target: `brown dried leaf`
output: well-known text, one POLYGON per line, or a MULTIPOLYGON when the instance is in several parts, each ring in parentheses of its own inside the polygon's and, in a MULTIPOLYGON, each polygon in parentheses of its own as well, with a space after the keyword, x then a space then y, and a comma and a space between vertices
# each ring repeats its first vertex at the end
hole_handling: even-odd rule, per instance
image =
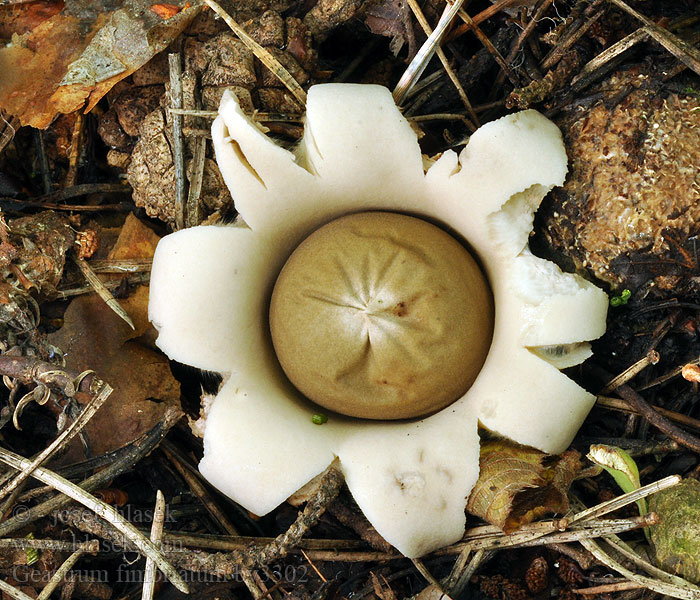
POLYGON ((375 4, 370 5, 365 12, 365 23, 374 34, 392 38, 390 45, 390 51, 396 56, 406 42, 409 41, 409 56, 413 56, 413 37, 408 29, 411 25, 408 18, 409 10, 404 0, 383 0, 375 4))
POLYGON ((59 13, 63 7, 63 2, 55 0, 33 0, 35 1, 18 4, 18 3, 6 5, 0 4, 0 38, 7 39, 11 38, 13 33, 20 35, 32 30, 44 21, 59 13))
POLYGON ((29 32, 21 36, 14 35, 12 45, 0 49, 0 107, 20 118, 22 124, 42 128, 47 127, 56 114, 72 112, 81 108, 87 102, 86 111, 90 110, 115 83, 128 76, 162 50, 182 31, 199 12, 200 7, 188 7, 166 20, 149 9, 154 4, 148 0, 131 0, 113 12, 92 2, 89 11, 76 2, 68 1, 64 10, 46 20, 29 32))
POLYGON ((480 459, 480 476, 468 499, 467 510, 509 533, 521 526, 547 514, 560 513, 568 510, 567 490, 581 466, 578 451, 568 451, 558 456, 548 455, 532 448, 522 446, 503 440, 495 440, 482 444, 480 459))
POLYGON ((425 588, 418 594, 415 596, 415 600, 449 600, 449 598, 437 585, 431 584, 425 588))
POLYGON ((304 24, 315 38, 321 39, 330 31, 355 18, 361 10, 365 3, 365 0, 317 0, 313 6, 304 17, 304 24))
POLYGON ((383 575, 377 576, 374 572, 370 572, 374 594, 381 600, 397 600, 397 597, 386 579, 383 575))
MULTIPOLYGON (((147 317, 148 287, 141 286, 119 302, 134 321, 136 330, 132 331, 96 294, 79 297, 72 301, 65 314, 63 328, 50 336, 50 342, 64 351, 67 367, 77 371, 92 369, 114 388, 114 393, 86 427, 92 453, 100 454, 122 446, 153 426, 162 416, 168 405, 179 404, 179 385, 170 372, 168 359, 152 348, 153 331, 147 317)), ((109 257, 141 259, 152 257, 159 237, 135 217, 130 214, 109 257)), ((74 443, 64 461, 82 459, 82 448, 74 443)))
POLYGON ((9 269, 18 280, 18 285, 27 289, 34 286, 43 297, 51 297, 54 293, 63 273, 66 252, 71 248, 75 239, 75 234, 67 217, 52 211, 45 211, 34 215, 13 219, 8 223, 15 252, 8 255, 12 247, 7 242, 2 248, 3 252, 0 258, 0 267, 9 269), (12 265, 5 263, 5 258, 11 258, 12 265))

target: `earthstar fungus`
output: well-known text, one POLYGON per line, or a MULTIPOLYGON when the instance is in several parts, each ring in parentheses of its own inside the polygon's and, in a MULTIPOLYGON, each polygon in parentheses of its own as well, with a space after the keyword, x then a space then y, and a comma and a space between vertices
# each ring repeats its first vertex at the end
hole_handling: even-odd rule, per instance
POLYGON ((475 260, 459 242, 441 229, 421 219, 395 213, 365 212, 341 217, 315 231, 294 250, 277 279, 270 302, 270 330, 277 357, 288 378, 304 396, 326 408, 345 415, 370 419, 393 420, 424 416, 442 408, 463 395, 479 373, 488 352, 493 328, 493 304, 487 282, 475 260))
POLYGON ((213 485, 257 515, 268 513, 337 459, 350 490, 361 509, 382 536, 407 556, 415 557, 458 540, 463 535, 465 501, 478 476, 479 446, 478 423, 504 436, 554 454, 567 448, 595 399, 558 370, 582 362, 591 352, 586 342, 604 333, 608 297, 593 285, 530 253, 527 244, 534 212, 547 191, 564 181, 567 157, 557 127, 535 111, 525 111, 488 124, 477 131, 460 154, 447 150, 426 171, 416 137, 385 88, 370 85, 324 84, 309 89, 304 137, 294 153, 277 146, 243 113, 233 95, 225 94, 212 130, 217 159, 240 216, 234 225, 195 227, 164 237, 156 251, 151 280, 150 317, 159 332, 158 344, 172 359, 225 375, 225 382, 207 414, 201 471, 213 485), (310 417, 319 409, 294 388, 281 369, 270 339, 268 307, 275 282, 285 262, 307 236, 338 217, 367 211, 406 214, 439 224, 465 239, 479 260, 489 282, 495 308, 493 334, 486 359, 472 385, 458 399, 430 415, 414 420, 367 420, 330 413, 327 423, 315 426, 310 417))

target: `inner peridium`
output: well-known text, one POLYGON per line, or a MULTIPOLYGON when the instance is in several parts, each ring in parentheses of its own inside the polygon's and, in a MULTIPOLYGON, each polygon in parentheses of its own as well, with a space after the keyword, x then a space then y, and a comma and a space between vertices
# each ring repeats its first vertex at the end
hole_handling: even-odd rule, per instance
POLYGON ((493 332, 493 299, 488 283, 476 260, 463 244, 442 229, 420 218, 389 212, 364 212, 338 218, 312 233, 294 251, 281 270, 272 293, 269 322, 272 340, 279 363, 292 384, 306 397, 326 409, 352 417, 381 420, 409 419, 434 413, 463 396, 475 380, 487 356, 493 332))

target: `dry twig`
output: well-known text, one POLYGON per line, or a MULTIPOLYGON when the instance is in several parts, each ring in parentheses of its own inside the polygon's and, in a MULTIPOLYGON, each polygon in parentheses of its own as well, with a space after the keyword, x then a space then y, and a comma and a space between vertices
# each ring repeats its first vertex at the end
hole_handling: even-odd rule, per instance
POLYGON ((152 259, 148 259, 116 259, 102 260, 96 259, 89 261, 95 273, 130 273, 151 272, 152 259))
POLYGON ((435 28, 426 41, 421 47, 401 77, 393 92, 393 96, 397 105, 401 105, 409 92, 415 83, 420 77, 439 46, 443 36, 465 0, 456 0, 451 4, 447 4, 444 11, 435 28))
POLYGON ((86 542, 76 543, 50 539, 38 539, 37 538, 6 538, 0 539, 0 549, 15 550, 35 549, 42 550, 48 550, 60 552, 74 552, 81 550, 86 553, 95 554, 100 550, 100 542, 97 540, 90 540, 86 542))
MULTIPOLYGON (((654 405, 650 408, 670 420, 700 432, 700 420, 689 417, 683 414, 654 405)), ((631 413, 637 415, 643 414, 637 410, 624 400, 616 398, 601 396, 597 397, 597 405, 614 410, 631 413)))
MULTIPOLYGON (((156 496, 156 502, 154 510, 151 531, 150 540, 156 548, 160 549, 163 531, 165 516, 165 500, 162 492, 158 490, 156 496)), ((142 600, 152 600, 156 581, 156 563, 149 557, 146 561, 142 591, 142 600)))
POLYGON ((640 583, 629 581, 618 582, 618 583, 598 585, 585 588, 574 589, 573 592, 582 595, 594 595, 605 594, 629 590, 641 589, 645 589, 645 586, 640 583))
MULTIPOLYGON (((114 290, 118 289, 126 282, 127 285, 132 286, 150 282, 150 272, 138 273, 130 276, 103 282, 103 285, 109 290, 114 290)), ((67 299, 74 296, 91 293, 95 291, 92 286, 88 285, 62 290, 58 290, 56 294, 56 299, 67 299)), ((113 271, 108 268, 101 271, 106 273, 113 272, 117 273, 125 271, 119 271, 117 266, 113 271)))
POLYGON ((602 394, 606 394, 616 389, 621 385, 625 384, 648 366, 651 365, 657 364, 660 358, 659 353, 655 350, 651 350, 644 357, 633 364, 620 374, 608 382, 600 392, 602 394))
MULTIPOLYGON (((160 568, 180 591, 188 594, 188 586, 176 570, 165 558, 160 551, 129 522, 113 508, 57 474, 42 467, 38 467, 32 472, 32 476, 46 484, 50 485, 67 496, 75 500, 107 521, 119 531, 129 538, 139 551, 156 562, 160 568)), ((0 461, 18 470, 24 470, 31 466, 31 462, 5 449, 0 448, 0 461)))
MULTIPOLYGON (((467 95, 450 64, 442 48, 437 47, 435 52, 442 64, 445 71, 455 87, 460 97, 472 120, 471 122, 465 118, 468 127, 473 133, 479 125, 479 120, 469 100, 467 95)), ((432 30, 424 16, 419 4, 416 0, 407 0, 409 5, 421 27, 428 36, 432 35, 432 30)))
MULTIPOLYGON (((79 487, 86 491, 98 489, 118 475, 129 469, 155 448, 167 433, 181 417, 182 413, 177 409, 169 407, 160 421, 149 431, 114 455, 115 459, 105 467, 87 479, 80 483, 79 487)), ((25 526, 32 521, 48 515, 70 503, 70 497, 59 495, 31 508, 18 512, 12 517, 0 523, 0 538, 5 536, 25 526)))
POLYGON ((13 491, 21 484, 32 475, 33 471, 70 442, 74 437, 80 433, 94 415, 109 397, 113 390, 108 384, 102 383, 98 392, 83 409, 80 414, 69 427, 64 430, 60 435, 35 458, 31 462, 28 468, 24 469, 0 489, 0 499, 4 498, 13 491))
POLYGON ((132 320, 107 287, 99 278, 92 269, 88 262, 74 255, 73 260, 94 290, 110 308, 114 312, 131 327, 132 330, 136 330, 132 320))
POLYGON ((551 69, 582 36, 598 21, 606 10, 598 8, 603 0, 595 0, 592 4, 588 6, 584 14, 585 20, 580 20, 572 25, 565 37, 561 38, 555 46, 545 57, 542 61, 540 66, 544 69, 551 69))
POLYGON ((635 573, 628 569, 602 549, 602 547, 595 541, 591 539, 582 539, 581 544, 599 560, 608 567, 616 571, 631 581, 636 583, 652 591, 683 600, 697 600, 700 595, 700 590, 691 584, 683 585, 673 584, 653 578, 635 573))
POLYGON ((568 525, 591 520, 612 512, 650 495, 677 485, 681 480, 681 476, 673 475, 647 485, 597 505, 593 507, 584 509, 572 516, 565 519, 568 525))
POLYGON ((669 31, 657 25, 652 21, 637 11, 632 8, 622 0, 609 0, 614 4, 644 24, 644 29, 650 36, 689 68, 700 76, 700 51, 669 31))
POLYGON ((88 545, 87 544, 73 552, 54 573, 49 581, 43 589, 37 598, 37 600, 48 600, 53 591, 63 582, 66 576, 78 560, 87 550, 88 545))
POLYGON ((560 521, 543 521, 531 524, 533 527, 523 527, 512 534, 501 533, 492 536, 471 538, 469 535, 456 545, 449 547, 449 553, 464 550, 468 545, 471 550, 488 549, 519 548, 549 545, 555 543, 566 543, 580 541, 643 528, 658 523, 658 517, 654 512, 648 515, 626 519, 610 519, 592 520, 577 526, 562 530, 560 521))
POLYGON ((192 162, 193 166, 192 176, 188 192, 186 211, 186 227, 192 227, 196 226, 200 223, 199 206, 199 201, 202 187, 206 154, 206 138, 203 137, 195 141, 195 148, 192 162))
POLYGON ((640 394, 627 385, 623 385, 616 389, 617 393, 621 395, 625 401, 626 400, 633 410, 641 415, 649 421, 649 423, 658 429, 679 444, 700 454, 700 439, 675 425, 651 406, 640 394))
POLYGON ((242 569, 254 569, 286 556, 291 549, 296 546, 301 538, 318 520, 325 511, 326 507, 339 493, 344 481, 342 474, 335 465, 331 465, 323 475, 320 483, 319 490, 314 498, 309 501, 296 520, 285 533, 281 534, 271 543, 262 547, 253 547, 246 551, 233 551, 229 553, 219 553, 211 554, 176 552, 171 558, 182 568, 193 571, 201 571, 220 576, 232 575, 242 569))
POLYGON ((0 591, 7 594, 15 600, 34 600, 34 599, 15 587, 0 579, 0 591))
POLYGON ((649 35, 645 28, 640 28, 603 51, 587 63, 571 81, 571 85, 574 90, 580 90, 590 83, 604 66, 618 56, 646 38, 649 35))
MULTIPOLYGON (((173 156, 175 187, 175 229, 183 229, 185 225, 185 186, 184 149, 183 145, 182 132, 183 117, 176 113, 171 113, 173 145, 173 156)), ((168 55, 169 70, 170 96, 173 109, 183 109, 182 71, 180 54, 172 53, 168 55)))
POLYGON ((233 524, 225 513, 211 500, 205 487, 200 481, 197 475, 188 469, 182 457, 173 444, 170 444, 166 439, 161 446, 161 450, 185 481, 192 492, 203 505, 214 520, 222 529, 232 536, 237 536, 238 532, 233 524))
POLYGON ((285 67, 268 51, 249 36, 243 28, 217 3, 212 0, 204 0, 205 3, 224 20, 229 27, 238 37, 253 53, 285 86, 304 107, 306 103, 306 93, 285 67))
MULTIPOLYGON (((234 536, 238 535, 238 531, 228 517, 209 496, 205 487, 199 480, 196 474, 189 470, 184 459, 174 445, 164 441, 161 449, 183 478, 194 494, 203 505, 215 521, 230 535, 234 536)), ((258 584, 254 579, 252 573, 246 569, 241 569, 240 573, 243 581, 255 598, 261 597, 263 593, 258 584)))

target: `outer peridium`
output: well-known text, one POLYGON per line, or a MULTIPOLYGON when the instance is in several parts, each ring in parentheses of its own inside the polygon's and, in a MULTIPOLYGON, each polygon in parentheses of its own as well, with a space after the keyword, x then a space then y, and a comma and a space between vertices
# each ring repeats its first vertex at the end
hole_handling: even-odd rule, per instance
POLYGON ((304 138, 294 154, 275 145, 241 110, 234 96, 225 93, 212 133, 218 162, 242 219, 234 226, 193 228, 165 237, 157 250, 152 272, 150 316, 160 333, 158 344, 171 358, 205 369, 224 372, 228 378, 208 414, 201 471, 212 484, 257 515, 273 509, 337 458, 356 502, 381 535, 407 556, 415 557, 458 540, 463 535, 465 500, 478 477, 478 420, 491 430, 554 454, 568 446, 595 399, 558 370, 582 361, 591 352, 585 342, 604 333, 607 297, 596 287, 531 254, 526 246, 534 211, 547 191, 565 180, 566 156, 558 129, 538 113, 525 110, 479 128, 460 155, 448 150, 426 172, 415 134, 395 106, 387 89, 375 85, 325 84, 309 89, 304 138), (277 273, 293 248, 310 232, 340 215, 372 209, 390 210, 424 216, 445 224, 468 240, 482 261, 494 294, 496 310, 493 342, 487 360, 475 383, 461 399, 428 418, 411 422, 371 423, 332 416, 324 426, 311 424, 314 408, 289 386, 276 362, 268 337, 265 309, 277 273))

